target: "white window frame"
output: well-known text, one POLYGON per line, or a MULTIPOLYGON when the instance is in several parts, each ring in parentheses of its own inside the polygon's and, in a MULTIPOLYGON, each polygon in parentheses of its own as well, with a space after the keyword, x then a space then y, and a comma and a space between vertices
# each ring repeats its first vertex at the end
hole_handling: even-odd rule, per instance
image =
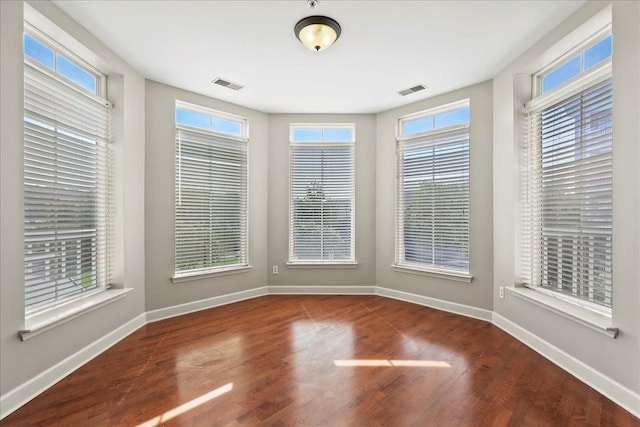
POLYGON ((392 268, 396 271, 407 273, 424 275, 468 283, 472 281, 473 277, 471 273, 470 233, 471 183, 470 179, 471 147, 471 137, 470 133, 471 117, 467 123, 432 129, 408 135, 404 135, 404 127, 405 123, 427 117, 433 116, 435 121, 436 115, 460 109, 466 107, 472 107, 469 99, 462 100, 439 106, 415 113, 400 117, 397 122, 396 135, 396 186, 395 233, 395 260, 392 268), (467 246, 468 257, 467 262, 468 267, 466 271, 449 268, 443 266, 409 263, 405 262, 403 232, 404 234, 404 211, 400 212, 403 201, 402 188, 401 188, 403 180, 399 164, 402 147, 406 144, 415 141, 419 141, 429 137, 464 130, 468 132, 469 143, 468 156, 468 184, 469 192, 467 202, 468 221, 467 246))
MULTIPOLYGON (((549 309, 561 315, 575 320, 614 338, 618 332, 616 328, 611 327, 612 312, 613 308, 594 303, 584 299, 547 289, 527 278, 527 276, 540 274, 532 271, 543 268, 534 262, 525 258, 534 256, 530 252, 540 245, 532 241, 535 231, 527 232, 527 227, 537 227, 532 223, 524 220, 522 225, 521 234, 522 256, 519 274, 521 278, 514 291, 516 295, 549 309)), ((532 75, 532 94, 534 98, 525 105, 525 116, 532 112, 541 111, 611 79, 612 71, 612 56, 608 58, 552 89, 545 94, 541 94, 543 77, 577 55, 583 55, 585 51, 612 34, 610 24, 589 37, 584 41, 532 75)), ((523 169, 524 176, 522 180, 522 194, 521 198, 524 208, 523 215, 527 215, 528 183, 526 174, 529 160, 524 160, 525 169, 523 169)), ((523 156, 528 159, 531 142, 525 141, 525 145, 522 149, 523 156)), ((529 118, 524 117, 524 122, 528 122, 529 118)))
POLYGON ((289 249, 288 261, 285 265, 289 268, 353 268, 357 267, 355 248, 355 178, 356 156, 356 127, 355 123, 291 123, 289 127, 289 225, 289 237, 288 241, 289 249), (293 147, 310 147, 314 148, 323 147, 330 149, 332 147, 341 148, 346 146, 350 147, 352 151, 352 163, 351 168, 352 180, 351 185, 350 250, 350 259, 345 259, 332 260, 328 259, 324 260, 320 259, 313 260, 301 259, 296 259, 294 252, 294 224, 293 217, 294 213, 292 188, 294 184, 293 178, 292 157, 293 147), (323 140, 303 141, 295 141, 294 136, 295 131, 300 129, 343 130, 348 130, 352 133, 350 141, 338 142, 324 142, 323 140))
MULTIPOLYGON (((245 212, 241 217, 244 229, 243 236, 240 241, 241 247, 241 259, 239 263, 235 264, 215 266, 209 266, 198 269, 188 269, 178 270, 178 257, 177 231, 178 223, 176 218, 174 226, 174 274, 171 278, 173 283, 178 283, 231 274, 247 272, 251 270, 249 248, 249 134, 249 124, 247 118, 183 101, 176 100, 173 114, 180 108, 207 115, 212 119, 217 118, 233 121, 241 124, 241 136, 235 136, 230 134, 188 125, 175 122, 176 139, 180 131, 185 131, 201 135, 205 137, 209 136, 230 143, 244 144, 244 180, 245 192, 243 201, 245 212)), ((179 156, 178 152, 180 148, 176 143, 174 161, 175 169, 174 176, 176 181, 175 186, 175 204, 174 211, 177 215, 179 199, 180 199, 179 156)))

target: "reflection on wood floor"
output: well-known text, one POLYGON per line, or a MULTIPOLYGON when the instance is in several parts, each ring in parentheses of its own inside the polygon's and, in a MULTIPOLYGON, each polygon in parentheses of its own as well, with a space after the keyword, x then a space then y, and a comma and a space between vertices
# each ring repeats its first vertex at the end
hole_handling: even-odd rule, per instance
POLYGON ((146 325, 2 421, 5 426, 175 426, 314 426, 405 426, 510 425, 555 426, 571 425, 640 426, 638 419, 507 334, 488 323, 400 301, 373 296, 266 296, 146 325))

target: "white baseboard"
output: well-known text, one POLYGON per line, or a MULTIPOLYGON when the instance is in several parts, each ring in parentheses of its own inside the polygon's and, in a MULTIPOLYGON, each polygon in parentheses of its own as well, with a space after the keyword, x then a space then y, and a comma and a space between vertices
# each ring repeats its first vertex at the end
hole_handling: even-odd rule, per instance
POLYGON ((40 394, 53 385, 114 345, 146 324, 144 312, 123 325, 97 340, 26 382, 1 396, 0 397, 0 419, 4 418, 40 394))
POLYGON ((268 290, 269 294, 278 295, 375 295, 375 286, 268 286, 268 290))
POLYGON ((493 312, 492 320, 493 324, 503 330, 555 364, 579 379, 628 411, 640 419, 640 395, 606 376, 567 353, 551 344, 497 313, 493 312))
POLYGON ((182 315, 215 307, 245 300, 261 296, 268 295, 268 290, 266 286, 215 297, 158 309, 146 312, 146 318, 148 323, 182 315))
POLYGON ((486 321, 491 322, 492 318, 492 311, 462 304, 456 303, 415 294, 381 287, 376 287, 376 295, 412 303, 473 318, 486 321))

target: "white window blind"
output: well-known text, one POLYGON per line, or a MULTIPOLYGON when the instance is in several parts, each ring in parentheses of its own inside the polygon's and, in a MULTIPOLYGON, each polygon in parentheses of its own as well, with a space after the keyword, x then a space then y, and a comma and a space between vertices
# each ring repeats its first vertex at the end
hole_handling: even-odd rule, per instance
POLYGON ((523 180, 523 225, 522 270, 524 282, 529 286, 565 296, 581 305, 601 311, 609 311, 612 303, 612 128, 611 113, 612 103, 610 61, 555 91, 533 100, 529 105, 525 169, 523 180))
POLYGON ((292 125, 290 152, 290 218, 289 261, 305 263, 348 263, 355 262, 354 247, 354 207, 355 173, 354 158, 355 126, 338 125, 308 128, 292 125))
MULTIPOLYGON (((218 117, 214 112, 208 113, 204 110, 195 111, 183 106, 176 109, 175 181, 175 276, 203 273, 248 265, 247 184, 247 167, 248 145, 246 139, 232 137, 210 130, 218 117), (192 117, 198 118, 204 114, 210 116, 211 120, 200 126, 192 117)), ((238 128, 239 135, 246 135, 246 130, 238 128)), ((225 133, 235 134, 235 128, 225 133)), ((237 121, 244 126, 245 121, 237 121)))
POLYGON ((396 265, 410 268, 423 269, 430 271, 469 274, 469 157, 470 153, 469 124, 469 106, 467 101, 424 113, 413 119, 401 119, 399 127, 400 136, 397 143, 396 259, 396 265))
POLYGON ((112 195, 112 149, 110 140, 111 116, 109 103, 60 78, 55 72, 25 61, 24 76, 24 167, 25 305, 27 313, 103 289, 109 285, 112 247, 113 200, 112 195))

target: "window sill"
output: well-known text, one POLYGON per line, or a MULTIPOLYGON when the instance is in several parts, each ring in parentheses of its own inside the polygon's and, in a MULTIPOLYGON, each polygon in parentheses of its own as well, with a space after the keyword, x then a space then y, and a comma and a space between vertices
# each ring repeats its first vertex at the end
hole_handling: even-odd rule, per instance
POLYGON ((248 272, 254 268, 250 265, 245 266, 240 266, 224 268, 215 269, 215 270, 200 271, 192 273, 187 273, 179 274, 175 276, 171 277, 172 284, 192 281, 205 279, 215 277, 248 272))
POLYGON ((25 320, 25 329, 18 331, 20 339, 24 341, 40 334, 48 330, 65 323, 93 310, 111 303, 124 297, 132 288, 125 289, 109 289, 59 306, 39 313, 28 316, 25 320))
POLYGON ((334 268, 339 269, 358 268, 358 263, 354 261, 355 262, 298 262, 290 261, 285 264, 287 268, 297 269, 316 268, 334 268))
POLYGON ((618 328, 612 327, 612 319, 607 316, 582 307, 578 305, 527 287, 521 286, 507 287, 515 296, 576 322, 615 339, 619 332, 618 328))
POLYGON ((390 266, 396 271, 411 274, 422 275, 467 283, 471 283, 473 279, 473 276, 464 273, 451 270, 419 268, 420 267, 412 267, 404 265, 394 264, 390 266))

